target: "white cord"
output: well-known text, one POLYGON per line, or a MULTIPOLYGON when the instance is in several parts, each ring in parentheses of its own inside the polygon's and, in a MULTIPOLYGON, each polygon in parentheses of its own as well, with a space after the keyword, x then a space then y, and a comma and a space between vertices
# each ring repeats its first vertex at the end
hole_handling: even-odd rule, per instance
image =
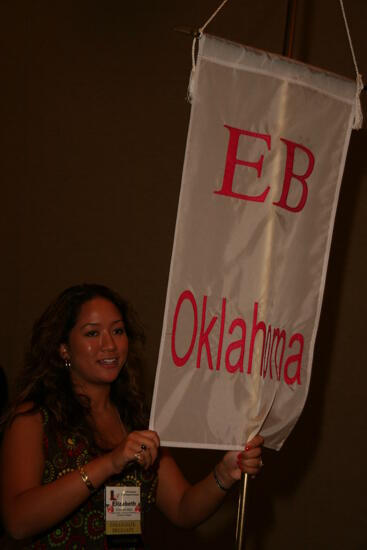
POLYGON ((350 32, 346 16, 344 7, 343 0, 339 0, 342 13, 347 34, 350 48, 356 73, 356 91, 355 114, 355 118, 353 128, 356 129, 361 129, 363 125, 363 115, 360 98, 360 95, 364 87, 363 79, 361 74, 360 74, 355 54, 350 32))
POLYGON ((223 0, 222 2, 217 8, 214 12, 204 24, 200 29, 199 27, 199 32, 201 35, 207 26, 215 17, 228 1, 229 0, 223 0))
POLYGON ((198 30, 194 37, 192 45, 192 69, 190 79, 187 96, 188 101, 191 102, 193 83, 193 79, 195 71, 196 65, 196 48, 197 42, 201 37, 205 29, 208 25, 215 17, 228 1, 229 0, 223 0, 221 3, 209 18, 198 30))
MULTIPOLYGON (((356 87, 355 110, 355 116, 353 128, 356 129, 361 129, 363 125, 363 115, 360 98, 360 95, 364 87, 362 75, 360 74, 355 54, 350 32, 344 8, 343 0, 339 0, 341 9, 348 38, 350 48, 356 73, 356 87)), ((204 24, 198 29, 198 33, 194 37, 192 45, 192 68, 188 92, 188 100, 191 102, 193 84, 193 79, 196 66, 196 48, 197 42, 201 37, 205 29, 215 17, 228 1, 229 0, 223 0, 217 8, 204 24)))

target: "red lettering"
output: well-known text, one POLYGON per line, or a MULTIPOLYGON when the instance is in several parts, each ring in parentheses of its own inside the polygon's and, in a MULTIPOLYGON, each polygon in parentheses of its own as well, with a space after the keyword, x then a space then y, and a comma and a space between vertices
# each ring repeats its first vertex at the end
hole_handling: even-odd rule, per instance
POLYGON ((225 356, 225 365, 228 372, 232 373, 238 370, 243 373, 243 364, 245 348, 246 330, 246 325, 243 319, 237 317, 231 324, 229 329, 229 333, 232 334, 236 327, 240 328, 242 332, 241 338, 232 343, 228 345, 225 356), (239 356, 235 364, 231 364, 230 359, 230 354, 234 351, 239 349, 240 351, 239 356))
POLYGON ((292 385, 296 380, 298 384, 301 384, 300 374, 302 357, 304 344, 304 340, 302 334, 296 333, 291 337, 288 348, 291 348, 294 342, 298 341, 300 345, 299 353, 288 357, 285 364, 284 369, 284 378, 287 384, 292 385), (288 370, 290 366, 293 362, 297 362, 296 371, 293 377, 289 376, 288 370))
POLYGON ((222 301, 221 321, 220 330, 220 335, 218 347, 217 361, 216 364, 216 370, 220 370, 220 366, 222 351, 223 341, 225 322, 226 302, 226 298, 223 298, 222 301))
POLYGON ((262 331, 263 335, 263 342, 261 362, 261 369, 263 361, 264 353, 265 341, 266 331, 266 327, 265 323, 261 321, 261 322, 257 323, 258 302, 255 302, 254 307, 252 331, 250 346, 249 357, 249 362, 247 372, 247 374, 251 374, 252 370, 253 353, 254 349, 255 341, 258 331, 262 331))
POLYGON ((269 367, 269 374, 271 379, 273 378, 272 373, 271 363, 272 339, 272 329, 270 324, 268 327, 265 345, 265 350, 263 354, 265 360, 264 361, 264 371, 263 368, 263 361, 261 364, 260 374, 263 374, 264 379, 265 377, 268 369, 269 367))
POLYGON ((285 348, 286 334, 284 330, 280 331, 279 329, 275 329, 273 333, 272 345, 271 350, 271 359, 273 355, 273 352, 275 340, 277 340, 274 356, 274 362, 277 375, 277 379, 280 380, 283 360, 284 356, 285 348), (281 361, 277 362, 278 354, 278 349, 281 341, 283 343, 282 348, 280 356, 280 360, 281 361))
POLYGON ((308 194, 308 187, 306 181, 313 171, 315 161, 313 153, 307 148, 300 144, 295 143, 282 138, 279 138, 287 145, 287 152, 285 172, 281 197, 278 202, 273 202, 273 204, 292 212, 300 212, 305 206, 308 194), (304 174, 296 174, 293 172, 295 152, 297 148, 304 152, 308 158, 308 166, 304 174), (300 182, 302 187, 301 192, 301 196, 297 205, 291 207, 287 202, 292 180, 293 178, 300 182))
MULTIPOLYGON (((204 349, 209 370, 214 370, 213 356, 216 363, 215 370, 220 371, 223 355, 225 368, 228 373, 244 372, 244 360, 247 347, 247 326, 244 319, 238 318, 228 322, 229 328, 226 328, 226 298, 221 299, 220 326, 215 330, 219 315, 211 314, 210 320, 207 314, 208 296, 203 296, 202 305, 200 331, 198 329, 198 306, 192 291, 186 290, 181 293, 178 299, 174 314, 171 341, 171 351, 174 364, 179 367, 185 365, 192 355, 199 331, 196 360, 196 368, 200 368, 204 349), (236 333, 236 339, 227 343, 231 335, 236 333), (179 344, 180 356, 176 351, 179 344), (226 345, 225 353, 223 353, 223 345, 226 345), (186 351, 181 355, 182 348, 186 351), (191 322, 191 309, 193 317, 191 322), (178 335, 181 330, 180 339, 178 335)), ((256 349, 256 360, 255 367, 264 380, 268 374, 270 379, 283 380, 289 385, 296 383, 301 385, 301 369, 304 346, 304 338, 301 333, 296 333, 291 336, 289 341, 285 330, 268 325, 263 321, 258 320, 259 305, 256 301, 254 305, 247 374, 252 374, 255 349, 256 349), (286 356, 286 347, 292 355, 286 356), (259 332, 262 339, 258 340, 259 332), (273 366, 275 369, 273 377, 273 366)))
POLYGON ((251 196, 234 192, 232 189, 236 164, 253 168, 257 171, 257 177, 260 178, 263 164, 264 155, 261 155, 258 161, 254 162, 237 159, 237 153, 240 136, 243 135, 248 136, 252 138, 264 140, 269 151, 271 147, 271 136, 267 134, 262 134, 248 131, 232 127, 228 125, 223 125, 228 129, 230 134, 227 153, 222 188, 218 191, 214 191, 215 194, 224 195, 244 200, 259 202, 264 202, 270 189, 269 185, 259 196, 251 196))
POLYGON ((207 356, 209 369, 212 370, 213 368, 213 364, 210 346, 208 338, 210 333, 214 326, 216 322, 218 317, 214 316, 211 320, 207 328, 205 329, 206 308, 207 300, 207 296, 204 296, 203 300, 203 304, 201 325, 198 345, 197 362, 196 368, 200 368, 202 349, 204 345, 206 350, 207 356))
POLYGON ((184 365, 188 360, 191 355, 196 338, 198 323, 197 305, 195 299, 194 295, 189 290, 185 290, 187 291, 182 292, 178 300, 174 315, 172 335, 171 338, 171 351, 173 360, 176 366, 180 367, 184 365), (179 312, 184 300, 189 300, 193 308, 194 318, 193 331, 190 344, 187 352, 181 357, 177 355, 175 341, 176 337, 177 325, 179 312))

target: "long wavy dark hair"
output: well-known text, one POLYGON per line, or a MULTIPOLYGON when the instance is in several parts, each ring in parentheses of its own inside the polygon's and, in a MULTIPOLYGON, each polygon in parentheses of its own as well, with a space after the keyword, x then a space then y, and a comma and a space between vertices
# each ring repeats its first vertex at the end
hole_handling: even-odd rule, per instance
POLYGON ((60 345, 68 342, 70 332, 75 325, 82 305, 94 298, 101 297, 113 303, 122 315, 129 342, 128 361, 121 370, 119 376, 111 385, 110 399, 118 409, 122 421, 127 430, 146 428, 147 418, 144 397, 139 387, 142 348, 144 341, 144 333, 130 305, 114 291, 103 285, 86 283, 67 288, 50 304, 34 325, 30 344, 26 352, 24 365, 19 377, 16 397, 9 410, 6 420, 11 421, 18 413, 19 406, 27 402, 33 402, 32 408, 26 410, 26 414, 30 414, 42 407, 47 408, 54 429, 59 433, 86 437, 92 446, 92 450, 98 451, 91 418, 90 403, 88 397, 78 395, 74 392, 69 372, 60 354, 60 345))

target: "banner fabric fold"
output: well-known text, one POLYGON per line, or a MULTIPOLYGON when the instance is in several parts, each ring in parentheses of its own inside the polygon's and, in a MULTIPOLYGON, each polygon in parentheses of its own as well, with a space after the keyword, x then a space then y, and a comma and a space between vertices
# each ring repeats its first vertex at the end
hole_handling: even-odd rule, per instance
POLYGON ((337 202, 354 117, 356 84, 352 81, 294 61, 203 34, 199 42, 198 59, 192 87, 192 104, 161 341, 153 400, 150 427, 159 433, 162 445, 238 450, 259 430, 268 447, 279 449, 297 421, 305 402, 309 385, 315 340, 319 319, 337 202))

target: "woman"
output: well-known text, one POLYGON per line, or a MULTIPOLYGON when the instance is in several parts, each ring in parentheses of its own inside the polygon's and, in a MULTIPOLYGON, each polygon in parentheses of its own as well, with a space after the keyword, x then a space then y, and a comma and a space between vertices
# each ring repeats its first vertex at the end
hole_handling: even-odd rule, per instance
POLYGON ((136 378, 139 361, 139 349, 143 336, 127 304, 116 293, 101 285, 84 284, 66 289, 47 309, 35 324, 20 383, 18 396, 9 413, 2 448, 2 511, 5 527, 13 538, 28 541, 23 547, 36 548, 107 548, 107 539, 104 533, 104 485, 136 485, 140 487, 143 511, 153 501, 174 524, 184 527, 192 527, 203 521, 217 508, 227 491, 241 475, 241 470, 255 475, 261 466, 261 437, 257 435, 242 453, 228 452, 207 477, 192 487, 185 479, 167 450, 159 448, 159 435, 153 431, 145 429, 146 417, 136 378))

